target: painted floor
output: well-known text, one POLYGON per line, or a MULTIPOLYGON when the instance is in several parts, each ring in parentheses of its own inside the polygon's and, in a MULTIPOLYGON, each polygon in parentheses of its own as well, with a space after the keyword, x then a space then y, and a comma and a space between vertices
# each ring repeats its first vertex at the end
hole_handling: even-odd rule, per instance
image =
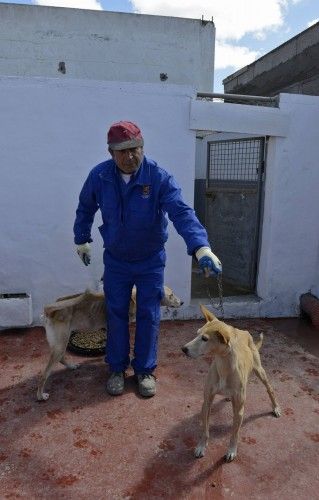
POLYGON ((70 371, 61 366, 57 367, 48 382, 49 401, 40 403, 35 400, 38 376, 47 361, 48 349, 42 327, 0 332, 0 499, 137 499, 283 499, 319 498, 318 466, 319 462, 319 403, 318 386, 319 364, 319 332, 303 320, 294 319, 264 320, 229 320, 233 325, 250 330, 254 334, 264 331, 264 342, 261 352, 262 360, 282 408, 282 417, 278 419, 272 416, 267 392, 254 375, 250 380, 237 460, 227 465, 222 459, 228 443, 232 419, 231 403, 218 396, 211 412, 211 435, 206 457, 199 459, 193 458, 193 449, 199 434, 198 420, 202 399, 202 388, 209 364, 209 356, 195 360, 187 359, 179 348, 191 339, 202 322, 198 321, 163 322, 161 327, 157 383, 158 393, 153 399, 143 399, 138 396, 132 373, 128 372, 126 393, 118 397, 111 397, 104 391, 107 371, 103 358, 84 358, 69 354, 70 358, 80 361, 81 367, 75 371, 70 371))

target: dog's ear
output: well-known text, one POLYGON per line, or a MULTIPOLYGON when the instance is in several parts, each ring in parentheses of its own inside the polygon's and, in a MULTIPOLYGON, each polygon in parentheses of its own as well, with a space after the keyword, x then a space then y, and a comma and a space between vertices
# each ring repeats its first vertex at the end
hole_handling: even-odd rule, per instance
POLYGON ((220 327, 221 326, 216 333, 218 338, 221 343, 228 345, 230 341, 230 335, 227 329, 228 328, 223 328, 221 323, 220 327))
POLYGON ((48 307, 44 307, 44 314, 48 319, 49 317, 52 321, 59 322, 63 322, 67 321, 71 318, 72 314, 72 307, 70 307, 62 309, 56 309, 48 307))
POLYGON ((206 307, 201 304, 200 303, 200 308, 207 322, 209 322, 217 319, 212 312, 209 311, 206 307))

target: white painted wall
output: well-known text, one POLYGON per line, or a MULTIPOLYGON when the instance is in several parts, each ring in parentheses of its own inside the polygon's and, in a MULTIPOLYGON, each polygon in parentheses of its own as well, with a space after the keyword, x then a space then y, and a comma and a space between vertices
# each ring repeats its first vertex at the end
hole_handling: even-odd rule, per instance
POLYGON ((311 291, 315 296, 319 298, 319 246, 318 244, 317 260, 315 276, 314 283, 312 287, 311 286, 311 291))
POLYGON ((280 94, 280 109, 221 103, 217 103, 193 100, 191 104, 191 128, 217 132, 224 131, 229 133, 270 135, 266 169, 264 213, 260 259, 257 282, 257 294, 261 300, 245 302, 239 299, 230 303, 226 303, 225 311, 228 316, 236 315, 247 316, 292 316, 298 314, 299 298, 301 294, 310 291, 318 295, 319 287, 319 234, 318 230, 319 210, 319 198, 318 194, 319 178, 318 160, 319 156, 319 97, 288 94, 280 94))
POLYGON ((289 116, 289 131, 286 138, 277 137, 270 139, 268 158, 266 170, 266 183, 264 217, 258 284, 257 289, 258 294, 270 303, 274 309, 281 308, 292 313, 298 311, 299 299, 300 294, 310 291, 318 294, 319 284, 318 261, 319 237, 318 225, 319 215, 319 170, 318 166, 319 150, 319 97, 290 94, 280 94, 280 109, 289 116))
MULTIPOLYGON (((147 154, 173 173, 182 187, 186 201, 192 206, 193 201, 196 130, 219 131, 221 122, 227 132, 253 134, 270 135, 265 187, 265 201, 261 251, 257 287, 259 300, 227 299, 225 306, 225 316, 292 316, 297 314, 300 294, 311 290, 315 293, 319 287, 318 259, 319 177, 318 161, 319 97, 281 95, 280 108, 271 112, 268 108, 244 106, 233 105, 237 119, 233 121, 230 104, 226 104, 224 118, 220 102, 216 114, 214 104, 208 103, 205 111, 203 103, 195 100, 195 89, 185 86, 90 81, 65 79, 0 77, 0 141, 1 163, 0 204, 0 230, 2 246, 0 273, 0 293, 29 293, 32 297, 34 323, 38 322, 42 306, 58 296, 79 292, 89 285, 96 286, 102 274, 102 242, 97 230, 98 218, 95 223, 92 266, 85 268, 74 251, 72 229, 79 191, 90 169, 105 158, 105 133, 111 123, 119 118, 139 122, 144 134, 147 154)), ((177 313, 179 318, 199 317, 199 306, 190 304, 191 263, 182 240, 172 228, 167 248, 168 258, 166 281, 185 302, 185 307, 177 313)))
MULTIPOLYGON (((102 261, 102 240, 97 230, 98 218, 93 233, 93 264, 85 269, 74 249, 72 229, 79 192, 90 169, 106 158, 106 132, 112 122, 124 119, 135 121, 141 126, 145 140, 145 153, 175 175, 183 190, 185 200, 192 206, 193 200, 195 145, 195 132, 189 130, 189 102, 195 91, 188 87, 154 84, 140 84, 35 78, 0 78, 0 141, 1 163, 0 204, 0 224, 2 263, 0 267, 0 293, 26 292, 32 295, 34 321, 38 322, 43 305, 62 295, 80 292, 90 285, 96 286, 103 272, 102 261)), ((188 303, 190 298, 190 284, 191 266, 184 242, 171 227, 171 236, 167 245, 168 259, 165 281, 188 303)))
POLYGON ((191 112, 190 125, 193 130, 210 130, 216 132, 231 133, 236 132, 244 134, 265 135, 286 136, 288 131, 289 119, 286 112, 280 109, 267 107, 247 105, 201 100, 194 100, 191 104, 191 112))
POLYGON ((23 76, 42 76, 62 79, 73 78, 112 81, 149 82, 160 83, 160 73, 167 73, 168 79, 161 85, 174 84, 182 84, 194 86, 197 90, 211 92, 213 88, 215 27, 212 22, 203 23, 199 20, 101 11, 96 11, 27 5, 20 5, 1 3, 0 8, 0 17, 1 21, 0 40, 1 53, 0 62, 0 75, 23 76), (58 71, 58 64, 65 61, 66 71, 65 75, 58 71))

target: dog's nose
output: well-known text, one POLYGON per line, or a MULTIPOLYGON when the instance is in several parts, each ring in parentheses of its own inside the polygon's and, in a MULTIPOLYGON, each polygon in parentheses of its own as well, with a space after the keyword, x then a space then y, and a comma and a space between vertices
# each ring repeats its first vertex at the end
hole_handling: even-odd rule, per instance
POLYGON ((180 303, 181 307, 184 303, 182 300, 180 303))
POLYGON ((188 348, 185 346, 180 349, 182 350, 184 354, 188 355, 188 348))

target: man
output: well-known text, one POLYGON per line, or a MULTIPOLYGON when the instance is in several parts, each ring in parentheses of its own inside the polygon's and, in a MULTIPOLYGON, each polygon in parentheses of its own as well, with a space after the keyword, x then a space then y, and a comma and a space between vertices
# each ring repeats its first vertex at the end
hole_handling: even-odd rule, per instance
POLYGON ((106 361, 109 365, 111 373, 107 383, 107 392, 112 395, 121 395, 124 389, 124 374, 130 363, 130 352, 128 314, 132 287, 136 284, 137 296, 136 329, 134 351, 134 357, 131 363, 137 379, 140 394, 145 397, 153 396, 157 390, 153 372, 156 368, 157 354, 157 345, 160 316, 160 302, 163 292, 164 269, 166 258, 164 246, 168 238, 166 213, 185 242, 189 255, 195 255, 201 268, 217 273, 221 272, 221 263, 211 250, 208 241, 206 231, 197 219, 193 210, 185 204, 181 196, 181 191, 173 177, 151 160, 145 157, 143 150, 144 141, 139 127, 130 121, 122 121, 111 125, 107 136, 108 150, 112 158, 101 163, 92 169, 81 191, 74 226, 75 243, 80 257, 86 266, 90 263, 91 228, 96 210, 101 209, 103 224, 99 227, 104 243, 104 290, 106 298, 107 318, 107 338, 106 361))

